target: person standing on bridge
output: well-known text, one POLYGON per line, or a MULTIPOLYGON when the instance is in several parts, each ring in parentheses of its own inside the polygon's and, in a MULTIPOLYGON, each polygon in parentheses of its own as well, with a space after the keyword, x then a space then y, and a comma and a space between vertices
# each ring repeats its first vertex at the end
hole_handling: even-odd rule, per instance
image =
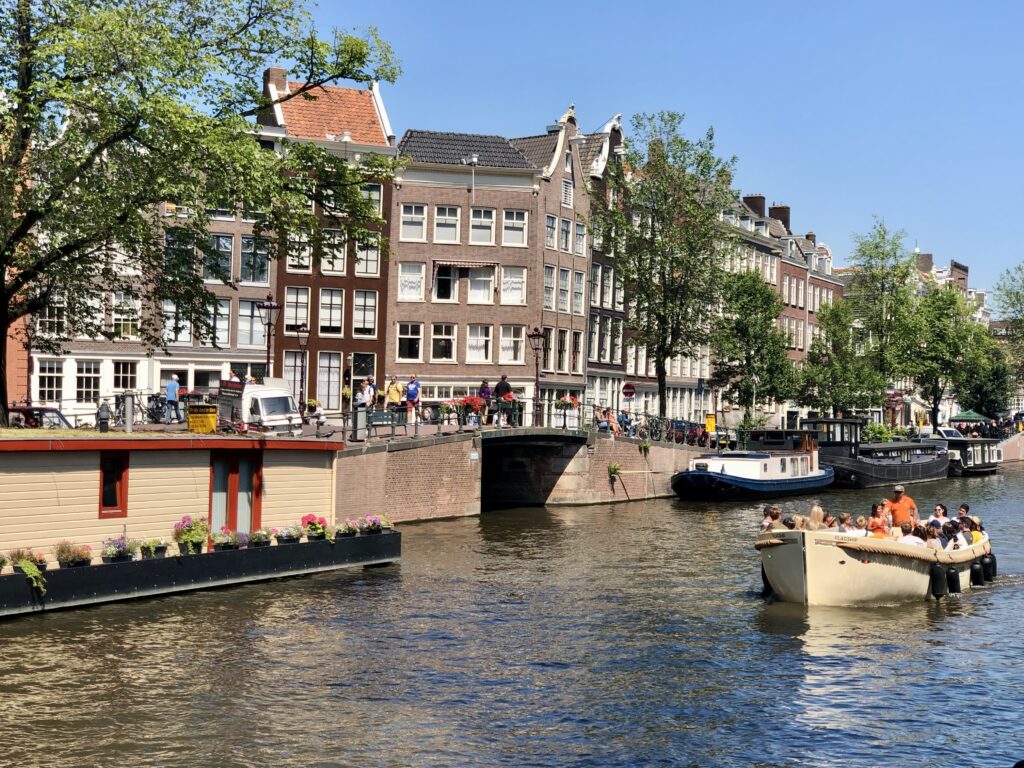
MULTIPOLYGON (((507 379, 507 375, 503 374, 492 392, 493 399, 495 403, 500 403, 504 401, 505 396, 512 393, 512 388, 507 379)), ((512 410, 509 414, 509 422, 510 426, 519 426, 515 423, 517 410, 512 410)), ((495 420, 496 423, 501 418, 501 414, 497 412, 495 420)))
POLYGON ((413 422, 417 415, 420 398, 421 383, 419 381, 416 374, 412 374, 406 386, 407 421, 413 422))

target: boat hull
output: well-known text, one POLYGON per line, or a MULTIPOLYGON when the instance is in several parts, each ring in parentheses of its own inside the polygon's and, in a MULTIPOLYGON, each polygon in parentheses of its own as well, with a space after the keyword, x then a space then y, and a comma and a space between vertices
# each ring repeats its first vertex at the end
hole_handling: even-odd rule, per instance
POLYGON ((931 568, 935 562, 956 570, 962 592, 970 589, 970 566, 990 550, 987 539, 966 550, 937 552, 915 545, 898 543, 894 541, 823 531, 771 531, 758 541, 764 572, 778 600, 809 605, 844 606, 899 603, 930 598, 931 568))
POLYGON ((950 466, 948 457, 944 455, 928 461, 903 464, 877 464, 858 458, 822 454, 820 459, 823 465, 832 467, 835 472, 837 486, 849 488, 863 488, 887 486, 933 481, 947 477, 950 466))
POLYGON ((830 468, 824 467, 820 474, 797 478, 780 480, 761 480, 740 477, 723 473, 699 470, 691 470, 677 473, 671 480, 671 487, 681 500, 742 500, 772 498, 813 493, 828 487, 834 481, 834 473, 830 468))

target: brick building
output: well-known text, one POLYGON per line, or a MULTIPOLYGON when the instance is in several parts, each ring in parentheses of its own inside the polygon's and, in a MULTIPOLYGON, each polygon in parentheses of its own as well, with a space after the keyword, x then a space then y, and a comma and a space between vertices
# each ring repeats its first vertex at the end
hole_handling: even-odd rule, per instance
MULTIPOLYGON (((364 243, 345 242, 340 230, 327 230, 325 239, 339 244, 335 252, 312 254, 310 250, 273 262, 276 301, 282 306, 276 318, 273 357, 273 372, 288 381, 298 401, 315 398, 329 414, 344 409, 342 390, 354 378, 383 375, 388 326, 387 288, 390 274, 387 237, 364 243), (304 324, 309 333, 305 350, 301 349, 299 330, 304 324)), ((358 164, 366 154, 397 155, 389 120, 379 90, 375 84, 367 89, 324 86, 308 91, 309 97, 286 99, 260 117, 264 137, 278 141, 309 142, 358 164)), ((264 96, 275 100, 303 85, 287 82, 284 69, 270 68, 264 74, 264 96)), ((391 211, 391 183, 366 183, 364 193, 378 204, 378 211, 387 222, 391 211)))

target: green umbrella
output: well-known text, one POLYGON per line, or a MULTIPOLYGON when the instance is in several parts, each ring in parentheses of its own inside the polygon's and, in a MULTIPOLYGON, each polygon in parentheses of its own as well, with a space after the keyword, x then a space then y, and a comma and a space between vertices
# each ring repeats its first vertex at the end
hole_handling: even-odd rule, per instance
POLYGON ((989 421, 988 417, 979 414, 973 410, 967 410, 952 416, 948 421, 955 422, 976 422, 989 421))

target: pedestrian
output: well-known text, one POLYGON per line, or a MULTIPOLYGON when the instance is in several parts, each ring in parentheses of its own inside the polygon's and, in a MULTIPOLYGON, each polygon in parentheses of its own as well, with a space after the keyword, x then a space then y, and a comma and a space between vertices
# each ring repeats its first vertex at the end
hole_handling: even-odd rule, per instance
POLYGON ((492 400, 493 391, 489 384, 488 380, 483 379, 478 389, 477 396, 484 401, 484 420, 485 424, 491 424, 492 400))
MULTIPOLYGON (((512 388, 507 379, 507 375, 502 374, 500 380, 493 390, 492 395, 496 403, 500 403, 504 400, 506 396, 512 393, 512 388)), ((519 426, 516 422, 517 410, 513 409, 509 414, 510 426, 519 426)))
POLYGON ((233 382, 240 383, 240 378, 235 370, 231 370, 229 377, 229 382, 233 382))
POLYGON ((385 399, 387 410, 391 412, 397 412, 402 399, 403 387, 398 381, 397 376, 392 375, 385 389, 385 399))
POLYGON ((378 397, 378 389, 373 374, 366 377, 366 381, 370 390, 367 405, 371 410, 375 409, 378 397))
POLYGON ((407 420, 412 422, 416 417, 417 411, 420 401, 420 396, 421 384, 418 379, 416 374, 412 374, 406 386, 407 420))
POLYGON ((178 402, 178 396, 180 387, 179 382, 179 378, 177 374, 172 374, 170 381, 166 384, 166 399, 164 424, 170 424, 172 410, 174 414, 175 423, 180 423, 182 420, 178 402))

